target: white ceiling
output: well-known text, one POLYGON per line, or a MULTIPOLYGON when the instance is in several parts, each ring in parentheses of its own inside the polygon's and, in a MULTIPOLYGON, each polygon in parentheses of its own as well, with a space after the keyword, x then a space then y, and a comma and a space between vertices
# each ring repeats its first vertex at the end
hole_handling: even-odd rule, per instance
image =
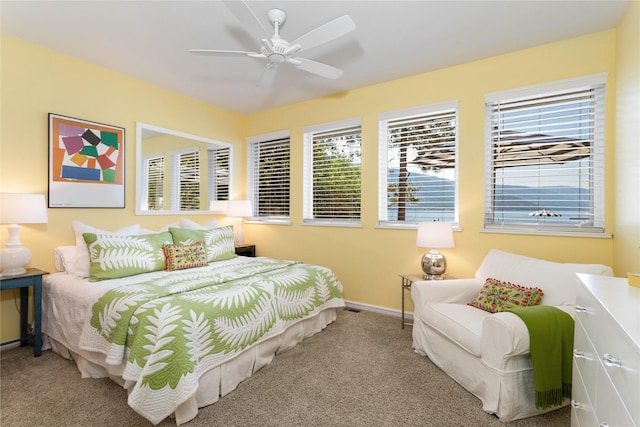
POLYGON ((284 9, 288 16, 280 35, 289 41, 341 15, 348 14, 356 23, 356 31, 331 42, 304 52, 302 56, 343 69, 344 73, 338 80, 326 80, 288 65, 281 66, 273 86, 268 88, 257 87, 255 83, 261 74, 265 60, 250 58, 193 56, 187 49, 219 49, 253 51, 258 50, 258 42, 247 33, 225 4, 219 1, 4 1, 0 1, 1 31, 5 33, 234 112, 247 114, 455 65, 512 51, 613 28, 617 25, 627 2, 615 0, 587 1, 582 0, 486 1, 247 1, 266 28, 272 29, 266 15, 270 8, 284 9))

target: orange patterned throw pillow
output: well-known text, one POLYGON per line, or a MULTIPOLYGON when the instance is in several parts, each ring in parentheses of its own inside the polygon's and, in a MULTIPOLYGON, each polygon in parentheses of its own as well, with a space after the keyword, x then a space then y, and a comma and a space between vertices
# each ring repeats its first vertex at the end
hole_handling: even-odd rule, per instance
POLYGON ((540 304, 543 296, 543 291, 538 288, 530 288, 521 286, 507 282, 502 282, 496 279, 488 278, 474 301, 468 304, 468 305, 493 313, 499 312, 507 309, 515 307, 534 306, 540 304))
POLYGON ((207 260, 205 245, 203 241, 198 241, 193 243, 180 245, 176 244, 165 244, 164 248, 166 259, 167 272, 169 271, 199 267, 208 265, 207 260))

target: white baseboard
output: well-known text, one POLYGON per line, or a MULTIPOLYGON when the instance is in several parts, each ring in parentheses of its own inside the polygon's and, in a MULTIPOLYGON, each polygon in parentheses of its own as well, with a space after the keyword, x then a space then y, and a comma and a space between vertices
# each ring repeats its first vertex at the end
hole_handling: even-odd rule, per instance
POLYGON ((11 341, 0 344, 0 352, 2 351, 11 349, 19 347, 20 343, 20 340, 13 340, 15 341, 11 341))
MULTIPOLYGON (((345 300, 345 303, 348 308, 351 308, 364 311, 369 311, 387 315, 400 318, 402 314, 401 310, 389 309, 389 308, 372 305, 355 302, 353 301, 345 300)), ((413 313, 405 311, 405 321, 413 321, 413 313)))

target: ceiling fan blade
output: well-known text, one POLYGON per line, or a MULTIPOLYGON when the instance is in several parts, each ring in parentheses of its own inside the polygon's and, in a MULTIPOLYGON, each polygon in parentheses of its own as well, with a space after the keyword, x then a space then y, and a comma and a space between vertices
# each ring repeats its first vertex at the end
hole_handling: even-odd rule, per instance
POLYGON ((271 35, 265 28, 252 10, 244 0, 240 1, 236 0, 228 0, 224 2, 228 9, 235 15, 238 20, 250 34, 259 40, 266 37, 270 41, 271 35))
POLYGON ((355 30, 355 24, 351 18, 347 15, 344 15, 318 27, 301 36, 290 44, 299 44, 303 47, 299 50, 306 50, 328 42, 355 30))
POLYGON ((264 68, 261 76, 257 83, 257 86, 262 87, 270 87, 273 83, 278 68, 278 64, 268 63, 264 68))
POLYGON ((298 68, 308 72, 325 78, 332 79, 336 79, 342 75, 343 71, 339 69, 329 65, 311 60, 303 58, 293 58, 287 61, 293 64, 298 68))
POLYGON ((209 56, 243 56, 260 55, 255 52, 242 51, 220 50, 195 49, 194 49, 187 50, 192 54, 196 55, 209 56))

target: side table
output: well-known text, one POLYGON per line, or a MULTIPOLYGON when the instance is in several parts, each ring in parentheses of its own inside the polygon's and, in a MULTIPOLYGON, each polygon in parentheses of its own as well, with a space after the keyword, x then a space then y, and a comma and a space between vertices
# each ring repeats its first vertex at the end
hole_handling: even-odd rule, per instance
POLYGON ((0 290, 15 289, 20 289, 20 346, 23 347, 27 345, 28 337, 28 288, 33 285, 34 311, 34 357, 39 357, 41 354, 41 346, 42 342, 41 331, 41 302, 42 276, 50 273, 34 268, 28 268, 24 274, 12 276, 0 276, 0 290))
POLYGON ((235 245, 235 254, 240 256, 255 257, 255 249, 256 251, 255 245, 247 244, 243 244, 239 245, 235 245))
POLYGON ((402 323, 402 329, 404 329, 405 325, 412 325, 412 323, 405 322, 405 291, 410 291, 411 287, 414 282, 419 281, 425 280, 423 274, 400 274, 401 280, 401 303, 402 311, 401 309, 402 323))

